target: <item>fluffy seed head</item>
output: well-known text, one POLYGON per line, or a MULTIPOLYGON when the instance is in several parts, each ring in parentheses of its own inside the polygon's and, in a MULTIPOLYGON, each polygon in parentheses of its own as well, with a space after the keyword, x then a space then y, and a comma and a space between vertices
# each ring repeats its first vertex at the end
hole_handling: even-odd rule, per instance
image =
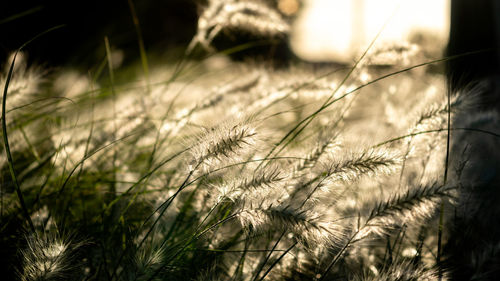
POLYGON ((326 165, 326 170, 322 173, 331 181, 343 181, 348 182, 353 181, 363 176, 378 174, 388 174, 392 172, 396 165, 400 163, 400 158, 390 151, 386 149, 369 149, 358 153, 354 153, 339 160, 335 157, 332 157, 326 165))
POLYGON ((72 265, 72 257, 76 249, 82 245, 68 242, 70 241, 65 241, 52 234, 46 234, 43 236, 32 236, 27 238, 27 248, 21 251, 23 262, 23 271, 21 274, 21 280, 57 280, 67 278, 69 272, 75 268, 75 265, 72 265))
POLYGON ((198 28, 197 33, 188 47, 189 52, 199 43, 207 50, 211 49, 210 45, 214 38, 224 29, 232 29, 243 30, 254 34, 266 36, 277 36, 289 32, 290 26, 278 12, 266 6, 264 3, 256 1, 217 0, 212 0, 201 16, 198 21, 198 28))
POLYGON ((208 131, 201 137, 201 141, 194 147, 191 149, 192 159, 190 162, 190 169, 195 169, 202 166, 206 171, 226 161, 236 158, 255 143, 256 131, 248 122, 245 122, 235 125, 224 124, 208 131))

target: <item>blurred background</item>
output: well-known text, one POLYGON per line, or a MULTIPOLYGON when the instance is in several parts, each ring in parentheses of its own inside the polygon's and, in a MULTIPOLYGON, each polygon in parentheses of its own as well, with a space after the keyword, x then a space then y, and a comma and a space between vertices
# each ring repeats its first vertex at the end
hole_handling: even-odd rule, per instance
MULTIPOLYGON (((448 0, 403 1, 395 0, 351 0, 267 0, 268 4, 277 10, 291 22, 293 28, 289 38, 291 49, 302 59, 310 61, 327 61, 350 62, 353 54, 364 49, 388 20, 380 41, 401 41, 420 32, 436 36, 442 45, 447 40, 449 16, 448 0)), ((64 23, 65 27, 40 38, 30 46, 28 52, 31 57, 50 64, 58 64, 69 63, 84 64, 89 61, 97 61, 96 56, 103 56, 103 37, 107 35, 112 43, 127 54, 132 53, 138 44, 130 7, 130 1, 124 0, 96 1, 28 0, 26 1, 8 1, 0 13, 0 32, 3 38, 0 43, 2 60, 24 42, 41 32, 51 27, 64 23)), ((161 52, 180 47, 185 47, 196 32, 197 19, 207 2, 203 0, 167 0, 161 1, 144 0, 132 2, 139 21, 144 41, 150 52, 161 52)), ((248 38, 236 38, 242 40, 248 38)))
MULTIPOLYGON (((500 2, 492 0, 424 0, 418 1, 386 0, 251 0, 265 3, 280 13, 291 25, 290 33, 271 44, 237 53, 233 58, 260 57, 280 62, 297 60, 318 63, 331 62, 351 64, 383 28, 376 45, 410 43, 418 44, 427 57, 435 59, 444 56, 448 44, 448 55, 456 55, 472 51, 483 50, 481 54, 472 55, 448 62, 454 88, 498 72, 500 61, 498 49, 500 45, 500 2)), ((208 0, 118 0, 100 1, 26 0, 22 1, 6 1, 0 11, 0 62, 4 62, 10 53, 32 37, 47 29, 61 24, 65 26, 38 39, 26 49, 30 60, 53 66, 69 65, 87 68, 100 62, 105 55, 103 36, 108 36, 113 49, 121 52, 123 64, 139 59, 138 41, 132 14, 136 13, 148 55, 180 57, 196 32, 198 18, 207 5, 224 1, 208 0)), ((231 31, 221 33, 213 43, 218 51, 260 38, 231 31)))
MULTIPOLYGON (((83 67, 97 63, 104 55, 104 36, 108 36, 111 44, 125 52, 125 59, 138 58, 137 37, 128 0, 113 0, 101 1, 97 0, 77 1, 53 0, 26 0, 24 1, 5 1, 0 10, 0 33, 2 37, 0 41, 0 51, 1 61, 5 61, 6 57, 23 43, 41 32, 58 25, 64 24, 65 26, 38 39, 27 48, 30 60, 34 60, 51 65, 62 65, 66 64, 79 65, 83 67)), ((194 34, 196 29, 198 3, 193 0, 170 0, 162 1, 142 0, 133 2, 137 16, 140 21, 142 35, 147 49, 152 52, 156 51, 161 52, 180 46, 186 45, 194 34)))

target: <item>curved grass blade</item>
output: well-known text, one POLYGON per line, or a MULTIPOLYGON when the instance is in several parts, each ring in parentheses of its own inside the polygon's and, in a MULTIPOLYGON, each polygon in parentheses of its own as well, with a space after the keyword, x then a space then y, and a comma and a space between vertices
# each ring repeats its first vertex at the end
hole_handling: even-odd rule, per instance
POLYGON ((32 232, 35 233, 35 228, 29 213, 21 190, 14 169, 14 162, 11 154, 7 132, 7 127, 5 115, 6 113, 6 103, 9 84, 11 80, 15 63, 16 58, 19 51, 16 51, 11 63, 4 88, 4 91, 2 101, 2 130, 3 140, 9 168, 10 174, 15 187, 16 191, 21 207, 23 214, 29 225, 32 232))

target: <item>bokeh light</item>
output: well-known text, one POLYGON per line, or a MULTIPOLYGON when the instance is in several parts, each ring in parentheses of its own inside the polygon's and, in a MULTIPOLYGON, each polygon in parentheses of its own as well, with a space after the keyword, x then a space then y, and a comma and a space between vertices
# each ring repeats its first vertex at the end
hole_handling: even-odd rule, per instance
POLYGON ((443 43, 447 41, 449 30, 449 0, 424 0, 418 1, 402 0, 305 0, 305 6, 294 25, 294 29, 291 36, 291 45, 295 53, 301 58, 312 61, 330 61, 349 62, 353 60, 355 56, 365 49, 382 29, 381 35, 377 40, 377 44, 406 41, 412 33, 419 32, 431 35, 443 43))

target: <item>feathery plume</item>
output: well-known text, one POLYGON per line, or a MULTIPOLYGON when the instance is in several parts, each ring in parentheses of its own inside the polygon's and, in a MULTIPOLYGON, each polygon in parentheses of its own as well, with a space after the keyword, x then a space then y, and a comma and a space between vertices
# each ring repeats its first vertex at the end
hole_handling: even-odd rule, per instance
POLYGON ((329 162, 325 164, 326 168, 323 172, 324 177, 333 182, 340 181, 348 182, 353 181, 363 176, 372 175, 379 173, 388 174, 392 172, 396 165, 400 163, 400 158, 393 153, 385 149, 370 149, 357 153, 353 153, 349 156, 345 157, 344 159, 338 160, 332 157, 334 159, 329 159, 329 162))
POLYGON ((242 153, 244 149, 253 145, 257 134, 255 128, 247 121, 235 125, 231 125, 227 123, 211 129, 201 136, 201 141, 191 149, 192 159, 189 164, 191 171, 201 166, 205 169, 209 169, 220 164, 224 160, 234 159, 233 156, 238 157, 238 153, 242 153))
POLYGON ((258 172, 253 176, 249 178, 238 179, 234 181, 220 185, 216 185, 216 187, 220 193, 219 197, 230 199, 232 201, 237 201, 242 200, 247 203, 256 197, 251 195, 256 192, 262 192, 268 194, 268 191, 272 191, 281 183, 286 179, 282 172, 276 167, 272 168, 267 168, 258 172))
POLYGON ((406 66, 410 65, 414 62, 416 57, 421 53, 421 48, 417 44, 413 44, 408 42, 404 42, 399 44, 387 44, 381 47, 375 48, 369 51, 367 60, 366 64, 375 65, 399 65, 406 66))
MULTIPOLYGON (((432 269, 428 269, 421 265, 417 265, 409 261, 404 260, 400 261, 394 262, 389 266, 380 272, 374 270, 375 274, 365 274, 365 276, 358 276, 354 277, 354 280, 361 281, 391 281, 395 280, 408 281, 415 281, 419 280, 424 281, 432 281, 438 279, 438 272, 432 269)), ((446 276, 441 280, 447 280, 446 276)))
POLYGON ((156 238, 154 238, 150 245, 138 249, 134 258, 134 272, 131 277, 135 276, 139 280, 145 280, 149 277, 162 265, 165 248, 163 247, 158 247, 159 244, 156 238))
POLYGON ((49 233, 42 236, 34 235, 27 238, 27 248, 20 251, 23 261, 23 272, 20 274, 21 280, 56 280, 67 279, 71 278, 69 274, 76 268, 73 258, 77 249, 82 246, 82 244, 63 240, 56 235, 49 233))
POLYGON ((300 242, 306 246, 322 245, 328 247, 336 246, 342 235, 340 226, 332 222, 322 219, 321 215, 312 211, 294 208, 286 205, 279 205, 273 206, 250 209, 244 209, 239 215, 240 222, 245 229, 258 232, 272 229, 274 232, 277 229, 284 231, 290 231, 300 242))
POLYGON ((409 188, 406 192, 397 194, 388 199, 377 204, 372 210, 366 220, 364 225, 358 231, 354 240, 358 240, 363 238, 372 233, 379 235, 386 233, 386 231, 395 226, 402 225, 405 223, 418 221, 422 219, 428 218, 435 213, 437 206, 439 200, 450 196, 450 192, 453 188, 449 186, 432 185, 419 188, 409 188))
POLYGON ((191 52, 198 43, 207 50, 211 50, 210 44, 217 35, 224 29, 230 28, 244 30, 251 33, 268 36, 278 36, 287 33, 290 28, 289 24, 284 20, 280 13, 268 7, 264 3, 253 1, 218 0, 210 0, 208 6, 198 20, 198 30, 188 47, 188 52, 191 52))

